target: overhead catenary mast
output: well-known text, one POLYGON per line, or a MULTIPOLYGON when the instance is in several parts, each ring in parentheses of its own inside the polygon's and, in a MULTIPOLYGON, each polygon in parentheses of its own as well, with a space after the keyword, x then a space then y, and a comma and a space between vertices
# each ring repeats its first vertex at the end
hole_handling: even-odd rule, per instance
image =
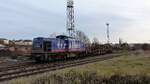
POLYGON ((66 28, 67 26, 67 31, 69 34, 69 36, 74 37, 75 35, 75 26, 74 13, 74 1, 72 0, 67 0, 67 23, 66 28))

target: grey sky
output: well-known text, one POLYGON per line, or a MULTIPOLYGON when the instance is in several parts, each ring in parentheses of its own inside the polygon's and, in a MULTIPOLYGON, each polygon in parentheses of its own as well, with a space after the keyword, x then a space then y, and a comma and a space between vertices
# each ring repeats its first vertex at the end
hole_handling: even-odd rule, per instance
MULTIPOLYGON (((97 37, 101 42, 105 42, 106 40, 106 28, 105 24, 106 22, 110 22, 111 26, 110 31, 111 29, 111 41, 114 42, 118 42, 119 37, 129 42, 149 42, 150 40, 150 27, 149 29, 150 24, 147 22, 150 22, 150 16, 149 18, 150 10, 150 1, 148 0, 74 0, 75 2, 75 14, 76 28, 85 32, 90 38, 97 37)), ((4 38, 15 39, 31 39, 38 36, 43 36, 48 37, 51 33, 55 32, 59 34, 60 33, 62 33, 66 31, 66 0, 0 0, 0 27, 1 29, 0 33, 0 37, 4 38)))

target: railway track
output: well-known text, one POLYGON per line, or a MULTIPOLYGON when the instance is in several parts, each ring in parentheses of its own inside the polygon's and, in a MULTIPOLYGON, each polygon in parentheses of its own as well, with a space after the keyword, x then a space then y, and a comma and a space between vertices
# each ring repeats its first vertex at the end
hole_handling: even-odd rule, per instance
POLYGON ((26 61, 24 62, 12 63, 0 65, 1 67, 0 68, 0 72, 8 70, 10 70, 23 67, 26 66, 33 64, 33 61, 26 61))
POLYGON ((83 59, 71 60, 65 61, 67 62, 61 61, 60 61, 52 63, 36 64, 35 63, 26 65, 25 64, 19 67, 14 67, 6 68, 0 71, 0 81, 10 80, 15 78, 27 76, 37 74, 46 72, 51 71, 53 71, 65 68, 70 67, 81 65, 95 62, 100 61, 106 60, 109 59, 113 59, 111 58, 122 56, 122 54, 108 54, 110 55, 106 55, 98 56, 90 57, 83 59))

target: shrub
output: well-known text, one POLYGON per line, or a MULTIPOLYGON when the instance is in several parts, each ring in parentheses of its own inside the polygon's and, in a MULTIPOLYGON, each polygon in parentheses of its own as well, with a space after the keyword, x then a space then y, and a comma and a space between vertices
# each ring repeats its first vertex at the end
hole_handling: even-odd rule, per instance
POLYGON ((68 72, 60 75, 61 74, 53 74, 49 76, 45 76, 37 78, 38 79, 33 80, 31 84, 150 84, 150 77, 145 75, 134 75, 136 76, 129 75, 123 76, 118 74, 112 75, 112 76, 108 78, 109 77, 102 77, 98 76, 96 72, 88 71, 87 71, 80 73, 73 70, 72 70, 68 72))

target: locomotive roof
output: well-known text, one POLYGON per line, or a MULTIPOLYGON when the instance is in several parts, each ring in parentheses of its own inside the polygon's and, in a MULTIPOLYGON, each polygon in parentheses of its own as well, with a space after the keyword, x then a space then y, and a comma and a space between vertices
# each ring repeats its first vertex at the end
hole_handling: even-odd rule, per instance
POLYGON ((59 35, 55 37, 61 39, 66 39, 70 38, 74 39, 75 38, 64 35, 59 35))
MULTIPOLYGON (((75 38, 64 35, 59 35, 57 36, 55 37, 57 38, 50 38, 38 37, 33 39, 37 40, 35 39, 40 40, 46 40, 44 41, 48 40, 47 41, 51 40, 60 39, 64 40, 69 39, 71 40, 72 38, 72 40, 75 39, 75 38)), ((76 38, 76 40, 77 40, 77 39, 76 38)))

